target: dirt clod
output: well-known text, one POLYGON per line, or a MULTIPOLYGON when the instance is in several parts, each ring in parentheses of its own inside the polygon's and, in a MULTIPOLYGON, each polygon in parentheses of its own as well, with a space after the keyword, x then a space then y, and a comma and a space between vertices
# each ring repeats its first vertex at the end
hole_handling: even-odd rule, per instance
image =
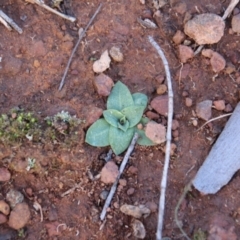
POLYGON ((11 173, 9 172, 7 168, 2 167, 1 169, 0 167, 0 182, 4 182, 9 181, 11 177, 11 173))
POLYGON ((3 63, 3 67, 2 71, 6 74, 8 75, 12 75, 14 76, 18 73, 20 72, 21 68, 23 63, 21 59, 16 58, 12 57, 6 57, 2 59, 3 63))
POLYGON ((127 195, 129 195, 129 196, 134 194, 135 190, 134 188, 129 188, 127 191, 127 195))
POLYGON ((172 129, 173 131, 178 129, 179 127, 179 121, 175 119, 173 119, 172 122, 172 129))
POLYGON ((181 44, 184 40, 185 40, 186 36, 182 31, 178 30, 177 31, 173 37, 173 42, 177 45, 181 44))
POLYGON ((217 100, 213 102, 213 104, 215 107, 215 109, 221 111, 225 109, 225 101, 223 100, 217 100))
POLYGON ((210 100, 206 100, 204 101, 203 101, 199 103, 197 103, 196 108, 196 113, 198 117, 206 121, 207 121, 211 118, 212 114, 212 101, 210 100))
POLYGON ((13 208, 18 204, 23 202, 24 198, 23 194, 20 192, 14 189, 11 189, 6 195, 6 199, 9 203, 11 207, 12 208, 13 208))
POLYGON ((154 202, 149 202, 151 201, 148 202, 145 204, 147 208, 149 208, 150 209, 152 213, 157 211, 158 207, 156 203, 154 202))
POLYGON ((142 222, 136 219, 134 219, 132 223, 133 232, 134 236, 135 237, 139 239, 144 239, 146 235, 146 231, 144 226, 142 222))
POLYGON ((100 193, 100 197, 102 200, 106 200, 109 193, 108 191, 104 190, 100 193))
POLYGON ((146 114, 146 115, 150 120, 154 120, 155 118, 155 120, 159 118, 159 115, 158 114, 151 111, 147 111, 146 114))
POLYGON ((191 107, 193 103, 192 99, 188 97, 185 99, 185 104, 187 107, 191 107))
POLYGON ((93 65, 93 71, 96 73, 101 73, 105 71, 105 70, 109 68, 111 60, 108 53, 108 50, 105 50, 102 54, 99 60, 95 61, 93 65))
POLYGON ((151 101, 151 104, 150 104, 153 109, 157 112, 162 115, 167 116, 168 110, 168 97, 167 95, 164 95, 156 97, 151 101))
POLYGON ((113 59, 114 61, 118 62, 122 62, 123 60, 123 54, 120 49, 121 48, 113 46, 110 50, 109 55, 110 53, 110 55, 113 59))
POLYGON ((119 173, 117 165, 112 161, 110 161, 106 163, 101 172, 101 181, 106 184, 109 184, 114 183, 119 173))
POLYGON ((23 228, 27 223, 30 219, 31 214, 28 205, 25 203, 18 203, 11 212, 10 214, 8 223, 10 227, 17 230, 23 228))
POLYGON ((93 106, 89 106, 88 111, 86 111, 86 119, 85 126, 87 127, 94 123, 95 121, 99 119, 103 112, 104 111, 100 108, 93 106))
POLYGON ((158 124, 152 121, 148 123, 147 123, 145 131, 146 136, 155 143, 158 144, 162 143, 166 141, 166 129, 162 124, 158 124))
POLYGON ((212 55, 211 59, 210 60, 210 61, 213 71, 217 73, 221 71, 225 68, 226 64, 226 61, 219 53, 215 52, 212 55))
POLYGON ((214 52, 212 49, 203 49, 201 53, 204 57, 211 58, 214 52))
POLYGON ((183 45, 179 45, 179 57, 181 62, 184 63, 185 63, 190 59, 194 57, 194 53, 191 47, 183 45))
POLYGON ((9 206, 4 200, 0 200, 0 212, 1 212, 5 215, 9 215, 10 211, 10 207, 9 206))
POLYGON ((165 84, 161 84, 157 89, 157 94, 160 95, 164 94, 167 90, 167 86, 165 84))
POLYGON ((150 215, 151 211, 146 206, 142 205, 137 206, 125 204, 120 207, 121 212, 122 212, 127 215, 133 216, 135 218, 142 218, 140 217, 144 216, 146 217, 150 215))
POLYGON ((233 106, 232 108, 231 104, 227 104, 224 110, 224 112, 229 113, 233 111, 233 106))
MULTIPOLYGON (((7 217, 3 214, 0 213, 0 225, 6 223, 7 221, 7 217)), ((0 234, 0 236, 1 236, 1 235, 0 234)))
POLYGON ((232 17, 232 23, 231 21, 232 27, 233 32, 238 33, 240 33, 240 14, 238 14, 232 17))
POLYGON ((97 92, 100 96, 108 96, 110 94, 111 90, 114 85, 114 83, 112 79, 106 75, 102 73, 101 74, 95 77, 94 85, 95 85, 97 92))

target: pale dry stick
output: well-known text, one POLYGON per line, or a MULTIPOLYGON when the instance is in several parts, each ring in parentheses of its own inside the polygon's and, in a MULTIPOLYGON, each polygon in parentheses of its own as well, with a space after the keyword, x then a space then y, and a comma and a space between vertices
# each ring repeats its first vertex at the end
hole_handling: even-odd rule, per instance
POLYGON ((173 109, 173 98, 174 94, 173 94, 171 78, 168 62, 164 54, 164 53, 160 47, 154 40, 151 36, 148 36, 148 39, 151 44, 156 50, 160 57, 163 63, 166 74, 167 83, 168 89, 168 121, 167 126, 166 145, 165 160, 164 165, 161 183, 161 193, 159 201, 158 223, 157 230, 156 234, 157 240, 161 240, 162 238, 162 233, 164 218, 165 203, 165 199, 167 183, 167 178, 170 159, 171 145, 171 131, 172 127, 173 109))
POLYGON ((73 187, 61 194, 61 197, 63 197, 73 192, 78 188, 82 188, 81 184, 83 183, 78 183, 80 184, 75 184, 73 187))
POLYGON ((230 4, 229 5, 225 11, 223 16, 222 17, 223 20, 225 20, 231 13, 237 4, 238 4, 239 0, 231 0, 230 4))
POLYGON ((117 188, 118 183, 122 173, 123 173, 124 170, 130 156, 134 148, 139 136, 138 135, 136 132, 131 142, 125 155, 120 167, 118 176, 116 180, 112 186, 110 191, 106 200, 102 211, 100 217, 101 220, 103 221, 106 215, 107 210, 110 204, 115 192, 117 188))
MULTIPOLYGON (((4 20, 13 28, 20 34, 24 33, 23 32, 23 30, 12 20, 14 19, 12 19, 5 14, 1 9, 0 12, 0 17, 4 20)), ((10 30, 5 24, 4 25, 10 30)))
POLYGON ((199 45, 197 49, 194 53, 194 57, 195 56, 200 53, 204 46, 205 45, 199 45))
POLYGON ((75 22, 76 20, 76 18, 71 16, 66 15, 52 8, 45 4, 43 0, 24 0, 27 2, 34 4, 34 3, 53 13, 63 18, 72 22, 75 22))
POLYGON ((200 129, 201 129, 206 125, 209 123, 222 118, 232 115, 232 113, 227 113, 229 114, 224 114, 217 117, 211 119, 204 123, 201 127, 196 130, 197 133, 200 129))
POLYGON ((0 16, 0 22, 10 31, 12 31, 12 29, 10 25, 0 16))
POLYGON ((88 23, 84 30, 80 29, 79 30, 79 38, 70 56, 69 60, 65 69, 64 75, 63 76, 58 90, 61 91, 62 88, 64 84, 65 79, 67 74, 73 57, 81 41, 85 34, 88 29, 99 12, 102 6, 102 3, 101 3, 92 17, 88 23), (80 31, 81 30, 83 31, 80 31))

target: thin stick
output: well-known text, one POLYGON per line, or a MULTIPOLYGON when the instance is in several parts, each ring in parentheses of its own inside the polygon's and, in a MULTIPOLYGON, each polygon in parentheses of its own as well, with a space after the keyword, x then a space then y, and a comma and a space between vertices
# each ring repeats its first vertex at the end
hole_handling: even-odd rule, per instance
POLYGON ((224 114, 220 116, 213 118, 204 123, 201 127, 196 130, 196 132, 203 128, 204 126, 213 121, 226 117, 232 115, 232 113, 227 113, 229 114, 224 114))
POLYGON ((110 191, 106 200, 102 211, 100 217, 101 220, 105 220, 104 219, 106 215, 107 210, 110 204, 114 194, 117 188, 118 183, 122 173, 123 173, 124 170, 130 156, 138 139, 138 135, 136 132, 132 140, 130 145, 129 146, 127 151, 122 162, 119 170, 119 174, 116 180, 112 186, 110 191))
POLYGON ((0 22, 10 31, 12 31, 12 29, 10 25, 0 16, 0 22))
POLYGON ((238 4, 239 0, 231 0, 230 4, 229 5, 225 11, 223 16, 222 17, 223 20, 225 20, 231 13, 237 4, 238 4))
POLYGON ((171 130, 172 126, 173 110, 173 94, 171 78, 168 62, 161 48, 160 47, 154 40, 151 36, 148 36, 148 39, 151 44, 156 50, 162 60, 165 69, 167 81, 168 89, 168 123, 167 125, 166 146, 165 161, 164 166, 161 183, 161 193, 159 201, 159 202, 158 225, 156 234, 157 240, 161 240, 162 238, 162 233, 164 217, 165 203, 165 198, 167 183, 167 178, 170 159, 171 141, 171 130))
POLYGON ((85 34, 88 29, 99 12, 102 6, 102 4, 100 4, 96 11, 85 28, 84 30, 80 32, 79 30, 79 38, 70 56, 69 60, 65 69, 64 75, 63 76, 58 90, 61 91, 62 88, 64 84, 65 79, 67 74, 73 57, 81 41, 85 34))
POLYGON ((34 3, 40 6, 53 13, 59 16, 72 22, 75 22, 76 20, 76 18, 71 16, 66 15, 52 8, 45 4, 43 0, 24 0, 27 2, 34 4, 34 3))
POLYGON ((205 45, 199 45, 197 49, 194 53, 194 57, 195 56, 200 53, 204 46, 205 45))
MULTIPOLYGON (((21 28, 12 20, 14 19, 12 19, 5 14, 1 9, 0 12, 0 17, 4 20, 13 28, 20 34, 24 33, 23 32, 21 28)), ((10 30, 5 24, 4 23, 5 27, 6 27, 10 30)))

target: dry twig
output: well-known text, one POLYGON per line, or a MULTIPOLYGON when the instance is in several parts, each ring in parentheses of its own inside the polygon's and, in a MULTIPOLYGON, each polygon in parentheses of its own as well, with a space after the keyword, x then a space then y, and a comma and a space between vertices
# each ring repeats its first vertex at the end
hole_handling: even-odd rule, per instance
POLYGON ((82 183, 81 182, 79 183, 74 185, 73 187, 61 194, 61 197, 63 197, 73 192, 77 189, 79 188, 82 189, 82 185, 81 187, 82 183))
POLYGON ((229 5, 225 11, 223 16, 222 17, 223 20, 225 20, 231 13, 237 4, 238 4, 239 0, 231 0, 230 4, 229 5))
POLYGON ((151 44, 156 50, 162 60, 165 69, 168 88, 168 122, 167 127, 166 146, 165 161, 164 166, 161 183, 161 193, 159 201, 158 225, 157 230, 156 237, 157 235, 157 240, 161 240, 162 238, 162 233, 164 217, 165 203, 165 198, 167 182, 167 177, 170 159, 171 145, 171 130, 172 126, 173 110, 173 94, 171 78, 168 62, 161 48, 160 47, 154 40, 150 35, 148 39, 151 44))
POLYGON ((127 151, 122 162, 119 170, 119 174, 116 180, 112 186, 110 191, 106 200, 102 211, 100 217, 101 220, 105 220, 104 219, 106 215, 107 210, 110 204, 114 194, 117 188, 117 185, 121 176, 121 175, 123 172, 130 156, 133 150, 138 138, 138 134, 136 132, 132 140, 130 145, 129 146, 127 151))
POLYGON ((22 30, 16 23, 1 10, 0 11, 0 22, 2 22, 2 23, 7 29, 11 31, 13 27, 19 34, 22 34, 23 31, 22 30))
POLYGON ((71 63, 73 57, 79 45, 87 30, 90 26, 95 18, 99 12, 102 6, 102 4, 100 4, 96 11, 85 28, 84 30, 80 29, 79 30, 79 38, 70 56, 69 60, 65 69, 64 75, 63 76, 58 90, 61 91, 62 88, 64 84, 65 79, 71 63))
POLYGON ((34 3, 40 6, 53 13, 59 16, 72 22, 75 22, 76 20, 76 18, 71 16, 66 15, 52 8, 45 4, 43 0, 24 0, 27 2, 34 4, 34 3))

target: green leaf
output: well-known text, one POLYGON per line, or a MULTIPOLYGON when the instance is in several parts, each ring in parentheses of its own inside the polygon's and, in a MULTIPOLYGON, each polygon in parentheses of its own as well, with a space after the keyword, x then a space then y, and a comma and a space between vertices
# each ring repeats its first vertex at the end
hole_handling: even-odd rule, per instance
POLYGON ((132 94, 132 95, 134 103, 134 105, 140 106, 144 106, 145 108, 147 107, 148 99, 146 95, 141 93, 136 93, 132 94))
POLYGON ((129 122, 127 119, 123 125, 119 123, 118 124, 118 128, 124 131, 125 133, 129 127, 129 122))
POLYGON ((89 144, 93 146, 100 147, 108 146, 109 144, 109 132, 110 126, 106 121, 105 119, 99 119, 93 124, 91 126, 88 130, 87 132, 85 141, 89 144))
POLYGON ((121 111, 126 117, 129 122, 129 128, 130 128, 136 125, 137 124, 138 124, 142 117, 143 113, 143 112, 145 108, 144 106, 131 106, 126 108, 125 108, 121 111))
POLYGON ((145 146, 150 146, 157 145, 153 142, 146 136, 144 131, 136 128, 136 130, 135 130, 139 135, 138 141, 136 142, 140 145, 145 146))
POLYGON ((120 111, 126 107, 134 105, 133 99, 131 94, 129 90, 126 85, 125 86, 122 82, 118 81, 112 89, 107 101, 107 109, 114 109, 120 111))
POLYGON ((103 115, 106 121, 111 125, 115 127, 118 127, 118 124, 120 120, 121 119, 125 116, 120 112, 119 111, 112 109, 107 110, 103 111, 103 115))
POLYGON ((115 154, 118 155, 125 151, 128 147, 129 146, 134 134, 134 128, 130 128, 125 132, 119 129, 112 126, 110 126, 109 135, 109 142, 112 149, 115 154))
POLYGON ((146 117, 142 117, 140 121, 140 123, 144 125, 145 126, 149 121, 150 123, 150 119, 146 117))

